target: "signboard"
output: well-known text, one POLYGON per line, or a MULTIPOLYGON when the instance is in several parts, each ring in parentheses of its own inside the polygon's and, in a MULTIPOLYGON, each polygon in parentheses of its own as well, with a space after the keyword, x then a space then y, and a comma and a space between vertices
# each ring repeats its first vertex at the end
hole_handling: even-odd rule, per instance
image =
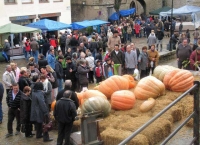
POLYGON ((57 13, 52 13, 42 14, 38 14, 38 17, 41 18, 52 17, 56 17, 61 16, 61 13, 59 12, 57 13))
POLYGON ((26 20, 31 19, 35 19, 36 17, 36 15, 27 15, 23 16, 19 16, 9 17, 9 20, 12 21, 26 20))

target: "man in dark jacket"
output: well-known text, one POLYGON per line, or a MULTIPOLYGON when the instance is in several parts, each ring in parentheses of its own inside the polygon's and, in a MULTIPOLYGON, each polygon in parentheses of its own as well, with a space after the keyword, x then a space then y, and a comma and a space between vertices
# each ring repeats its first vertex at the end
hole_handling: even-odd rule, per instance
POLYGON ((79 45, 78 40, 77 40, 75 35, 74 34, 69 43, 69 47, 70 45, 72 49, 72 53, 77 52, 77 46, 79 45))
POLYGON ((160 30, 162 29, 157 29, 156 38, 157 36, 157 44, 156 47, 158 52, 159 43, 160 45, 160 51, 162 51, 162 42, 164 35, 164 33, 160 30))
POLYGON ((4 88, 2 83, 0 81, 0 125, 2 122, 3 116, 2 105, 2 101, 4 92, 4 88))
POLYGON ((147 38, 148 38, 150 34, 152 29, 151 30, 150 24, 148 24, 145 29, 146 29, 146 34, 147 38))
POLYGON ((38 63, 39 67, 39 71, 42 67, 46 67, 44 66, 48 65, 48 63, 46 59, 45 59, 43 54, 39 54, 39 59, 38 63))
POLYGON ((75 91, 76 87, 76 79, 75 75, 76 71, 76 66, 72 61, 70 56, 67 56, 66 61, 67 65, 66 70, 64 76, 65 74, 65 80, 71 80, 72 83, 73 81, 72 87, 71 85, 71 90, 75 91))
POLYGON ((59 54, 58 59, 55 65, 55 71, 57 76, 58 86, 58 92, 62 90, 63 88, 63 71, 62 62, 64 58, 62 58, 64 57, 60 55, 59 54))
POLYGON ((30 86, 31 84, 27 77, 27 72, 25 70, 21 70, 20 72, 21 76, 18 81, 20 91, 24 91, 23 90, 25 86, 30 86))
POLYGON ((64 34, 63 33, 61 37, 60 38, 60 42, 59 40, 60 44, 60 45, 63 55, 65 55, 65 49, 66 39, 66 35, 64 34))
POLYGON ((177 47, 176 53, 178 64, 178 68, 181 69, 182 67, 186 69, 189 69, 190 67, 188 64, 185 68, 183 63, 185 62, 186 64, 189 60, 190 56, 192 52, 191 46, 189 45, 187 39, 184 39, 182 43, 178 45, 180 46, 177 47))
POLYGON ((73 90, 72 92, 71 89, 72 85, 72 81, 70 80, 66 80, 65 82, 65 86, 63 90, 62 90, 57 94, 56 101, 60 100, 62 98, 65 91, 71 91, 71 97, 71 99, 74 103, 76 107, 77 110, 79 106, 79 101, 75 92, 73 90))
POLYGON ((119 46, 117 43, 115 46, 115 49, 111 52, 110 56, 111 54, 111 58, 114 63, 115 64, 119 64, 120 65, 118 69, 118 75, 122 75, 122 68, 124 67, 125 63, 125 57, 124 53, 120 50, 119 51, 119 46))
POLYGON ((90 42, 88 47, 94 58, 95 58, 95 55, 99 47, 97 42, 95 40, 95 36, 92 36, 92 38, 91 42, 90 42))
POLYGON ((30 46, 32 50, 32 54, 35 60, 36 65, 38 62, 39 49, 39 45, 35 38, 33 38, 33 40, 30 44, 30 46))
POLYGON ((69 91, 65 91, 62 98, 58 101, 56 103, 54 111, 54 116, 56 120, 57 122, 58 120, 58 132, 57 145, 62 145, 63 143, 63 139, 65 139, 65 145, 69 145, 70 143, 70 136, 74 121, 76 116, 77 116, 76 107, 74 103, 70 98, 71 98, 71 91, 67 90, 69 91))
POLYGON ((20 102, 22 93, 19 89, 19 85, 17 84, 13 84, 12 87, 12 91, 9 92, 6 99, 7 104, 9 108, 8 113, 8 122, 7 124, 8 134, 6 134, 6 137, 9 137, 13 135, 13 129, 12 127, 13 123, 15 117, 17 121, 17 123, 16 131, 15 135, 18 135, 20 131, 20 102))

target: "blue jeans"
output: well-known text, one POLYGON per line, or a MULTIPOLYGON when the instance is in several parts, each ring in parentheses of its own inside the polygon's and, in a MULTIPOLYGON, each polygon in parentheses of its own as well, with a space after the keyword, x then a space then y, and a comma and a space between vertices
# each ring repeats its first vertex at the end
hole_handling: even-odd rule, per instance
POLYGON ((194 37, 194 44, 197 44, 198 39, 195 39, 194 37))
POLYGON ((35 60, 35 63, 38 64, 38 57, 39 53, 37 49, 36 51, 32 51, 32 54, 35 60))
POLYGON ((57 79, 58 83, 58 92, 60 92, 63 88, 63 79, 57 79))
POLYGON ((133 35, 130 34, 127 34, 128 36, 127 42, 128 41, 132 42, 131 41, 131 36, 133 35))
POLYGON ((3 119, 3 115, 2 106, 2 102, 0 102, 0 121, 4 120, 3 119))
POLYGON ((31 51, 25 51, 25 54, 24 52, 26 60, 28 60, 30 56, 31 57, 32 56, 31 51))

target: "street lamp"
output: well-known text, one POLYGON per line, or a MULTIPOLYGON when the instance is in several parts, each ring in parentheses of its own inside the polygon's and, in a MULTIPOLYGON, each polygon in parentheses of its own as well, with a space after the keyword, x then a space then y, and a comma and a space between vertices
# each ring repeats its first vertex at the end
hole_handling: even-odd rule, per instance
MULTIPOLYGON (((172 38, 173 32, 172 27, 173 21, 172 23, 173 15, 173 0, 172 0, 172 4, 171 15, 171 30, 170 28, 171 38, 170 39, 172 38)), ((172 51, 173 47, 172 40, 170 40, 170 45, 169 51, 172 51)))

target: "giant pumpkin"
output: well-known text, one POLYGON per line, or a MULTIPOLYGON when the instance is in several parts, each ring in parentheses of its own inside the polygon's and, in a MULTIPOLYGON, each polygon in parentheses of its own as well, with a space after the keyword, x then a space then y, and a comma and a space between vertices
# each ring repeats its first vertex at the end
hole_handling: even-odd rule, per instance
POLYGON ((179 69, 180 70, 174 70, 166 74, 164 78, 163 82, 165 85, 166 89, 168 89, 172 91, 179 92, 183 92, 187 90, 193 86, 194 81, 194 77, 191 72, 187 70, 183 70, 179 69))
POLYGON ((126 78, 127 80, 128 78, 129 84, 129 89, 134 88, 136 85, 136 83, 133 76, 129 75, 123 75, 122 77, 126 78))
POLYGON ((93 96, 95 97, 92 97, 88 99, 83 103, 81 109, 83 110, 81 111, 84 115, 84 113, 89 113, 98 111, 102 111, 104 115, 104 116, 108 116, 110 112, 111 108, 111 106, 107 99, 97 96, 93 96))
POLYGON ((79 105, 82 105, 84 102, 85 101, 89 98, 96 96, 102 97, 106 99, 108 98, 104 95, 104 94, 97 90, 87 90, 87 91, 79 93, 76 93, 79 100, 79 105))
POLYGON ((160 80, 161 81, 163 81, 165 75, 169 72, 176 69, 179 69, 172 66, 166 65, 160 65, 158 66, 154 69, 153 76, 160 80))
POLYGON ((149 98, 155 98, 160 96, 164 94, 165 92, 165 86, 161 81, 156 78, 152 76, 147 76, 140 80, 136 87, 134 91, 134 93, 137 99, 144 100, 148 99, 149 98))
POLYGON ((134 93, 128 90, 119 90, 121 91, 117 91, 112 94, 111 99, 111 105, 113 109, 120 110, 127 110, 133 108, 134 105, 136 100, 135 97, 134 93))
POLYGON ((129 80, 121 76, 119 76, 115 75, 111 77, 100 83, 98 90, 107 96, 107 97, 109 100, 111 96, 115 91, 122 90, 128 90, 129 86, 129 80))

